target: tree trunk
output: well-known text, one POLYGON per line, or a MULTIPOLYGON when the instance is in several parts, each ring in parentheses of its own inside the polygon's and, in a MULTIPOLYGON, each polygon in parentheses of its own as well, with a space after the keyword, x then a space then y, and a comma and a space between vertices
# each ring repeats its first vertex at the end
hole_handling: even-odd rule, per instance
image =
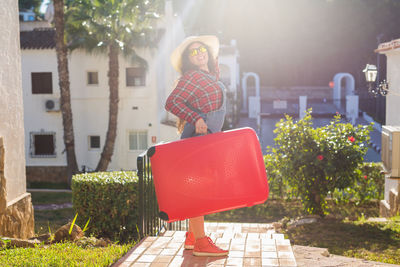
POLYGON ((110 93, 109 100, 109 113, 108 130, 106 135, 106 139, 101 156, 98 164, 95 171, 106 171, 112 157, 114 148, 117 130, 118 104, 119 100, 118 91, 119 84, 118 83, 119 73, 118 52, 118 48, 111 44, 110 43, 108 57, 109 55, 109 63, 108 80, 110 93))
POLYGON ((63 0, 54 0, 54 16, 56 32, 56 49, 58 68, 60 92, 61 94, 60 105, 62 116, 64 135, 64 141, 67 159, 67 171, 69 186, 71 183, 72 175, 78 172, 78 169, 75 151, 74 142, 73 119, 71 106, 70 87, 68 66, 67 53, 67 49, 64 38, 64 4, 63 0))

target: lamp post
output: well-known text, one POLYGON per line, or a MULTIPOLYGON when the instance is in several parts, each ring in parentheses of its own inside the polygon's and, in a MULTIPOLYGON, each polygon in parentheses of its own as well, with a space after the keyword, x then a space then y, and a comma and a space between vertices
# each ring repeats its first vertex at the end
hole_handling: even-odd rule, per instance
POLYGON ((366 80, 368 84, 368 91, 375 96, 379 95, 385 96, 387 95, 389 90, 389 86, 386 80, 381 81, 377 86, 373 86, 377 78, 378 72, 376 65, 369 64, 368 63, 363 71, 365 75, 366 80))

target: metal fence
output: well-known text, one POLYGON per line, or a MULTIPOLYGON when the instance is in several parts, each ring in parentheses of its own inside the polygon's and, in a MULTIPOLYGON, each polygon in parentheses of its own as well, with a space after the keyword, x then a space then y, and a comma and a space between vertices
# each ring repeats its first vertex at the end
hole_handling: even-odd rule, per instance
POLYGON ((147 150, 137 157, 137 172, 139 180, 139 230, 140 238, 151 235, 151 236, 158 235, 164 230, 174 230, 178 231, 183 230, 187 230, 188 226, 188 220, 169 223, 159 218, 159 210, 156 196, 151 167, 150 160, 147 154, 147 150))

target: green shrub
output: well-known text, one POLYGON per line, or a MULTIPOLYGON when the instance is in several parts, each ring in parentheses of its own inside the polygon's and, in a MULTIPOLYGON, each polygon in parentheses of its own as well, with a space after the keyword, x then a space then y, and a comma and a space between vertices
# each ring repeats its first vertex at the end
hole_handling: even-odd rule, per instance
MULTIPOLYGON (((373 127, 360 125, 354 126, 349 123, 340 123, 340 115, 336 115, 329 125, 317 128, 313 128, 310 108, 304 118, 295 123, 290 116, 285 115, 285 120, 280 120, 276 125, 274 132, 278 136, 274 139, 276 147, 268 147, 270 154, 266 159, 266 166, 269 176, 273 179, 285 179, 289 185, 287 194, 300 196, 304 209, 309 213, 322 216, 326 214, 326 195, 336 189, 344 189, 352 185, 360 175, 356 168, 363 163, 363 158, 368 148, 369 132, 373 127)), ((277 185, 272 185, 274 191, 277 185)), ((283 193, 281 187, 279 193, 283 193)))
POLYGON ((90 221, 87 232, 99 236, 111 238, 113 240, 127 241, 137 237, 138 211, 138 178, 135 172, 124 172, 103 172, 79 174, 74 176, 72 180, 72 200, 74 209, 78 214, 77 224, 82 227, 90 217, 90 221))
POLYGON ((384 179, 385 179, 381 163, 376 163, 372 162, 370 163, 365 163, 358 168, 357 172, 358 176, 354 184, 346 188, 340 190, 336 189, 333 191, 332 196, 337 202, 343 202, 347 203, 351 200, 354 200, 358 203, 364 203, 369 200, 376 199, 384 199, 384 179))

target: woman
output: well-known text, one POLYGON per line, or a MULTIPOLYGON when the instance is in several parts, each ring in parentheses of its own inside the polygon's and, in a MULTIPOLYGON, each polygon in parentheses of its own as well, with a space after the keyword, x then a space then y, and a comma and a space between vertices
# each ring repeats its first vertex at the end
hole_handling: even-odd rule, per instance
MULTIPOLYGON (((165 109, 179 118, 178 125, 178 131, 181 132, 181 139, 203 134, 212 133, 220 131, 223 125, 225 114, 225 88, 222 82, 218 81, 218 68, 216 63, 219 47, 219 42, 216 36, 193 36, 185 39, 174 51, 171 56, 171 62, 173 66, 181 75, 175 88, 169 96, 166 102, 165 109)), ((186 234, 185 249, 193 249, 193 255, 198 256, 225 256, 229 252, 220 248, 215 245, 210 238, 205 235, 204 228, 204 216, 198 217, 189 219, 189 230, 186 234)))

